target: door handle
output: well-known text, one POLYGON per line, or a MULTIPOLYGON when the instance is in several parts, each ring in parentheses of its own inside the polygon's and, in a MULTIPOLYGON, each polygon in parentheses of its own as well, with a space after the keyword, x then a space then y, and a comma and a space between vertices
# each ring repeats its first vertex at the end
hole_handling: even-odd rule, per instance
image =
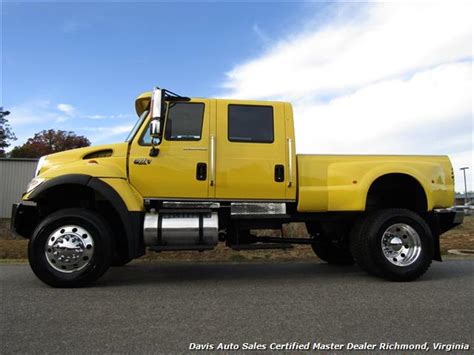
POLYGON ((196 179, 202 181, 206 180, 207 178, 207 164, 202 162, 198 162, 200 163, 197 163, 196 172, 196 179))
POLYGON ((213 186, 214 186, 215 180, 215 137, 216 136, 212 135, 210 137, 210 174, 211 176, 210 181, 210 185, 213 186))
POLYGON ((284 165, 278 164, 279 165, 275 165, 274 174, 274 180, 277 182, 283 182, 284 180, 284 165))
POLYGON ((293 166, 292 157, 292 139, 290 138, 288 138, 288 180, 288 187, 291 187, 292 185, 293 166))

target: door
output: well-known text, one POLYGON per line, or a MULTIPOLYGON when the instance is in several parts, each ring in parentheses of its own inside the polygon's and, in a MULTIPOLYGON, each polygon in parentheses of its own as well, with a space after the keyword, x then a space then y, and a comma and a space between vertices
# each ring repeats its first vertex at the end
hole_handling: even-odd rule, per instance
POLYGON ((219 199, 236 199, 267 200, 271 199, 284 200, 286 189, 285 183, 287 172, 286 156, 284 108, 282 103, 263 104, 246 101, 224 101, 217 100, 216 159, 216 174, 215 197, 219 199))
POLYGON ((130 150, 129 163, 129 174, 132 185, 146 198, 208 198, 208 172, 209 120, 209 100, 193 100, 184 102, 169 102, 167 111, 162 142, 158 145, 159 153, 156 157, 150 157, 151 141, 149 133, 149 121, 136 136, 130 150))

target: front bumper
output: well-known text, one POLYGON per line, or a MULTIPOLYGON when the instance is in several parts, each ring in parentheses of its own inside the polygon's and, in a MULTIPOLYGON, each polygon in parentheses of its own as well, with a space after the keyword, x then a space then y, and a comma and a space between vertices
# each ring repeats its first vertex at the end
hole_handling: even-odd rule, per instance
POLYGON ((40 220, 38 210, 35 202, 22 202, 20 203, 12 205, 11 226, 11 231, 16 234, 29 239, 32 235, 34 231, 40 220))

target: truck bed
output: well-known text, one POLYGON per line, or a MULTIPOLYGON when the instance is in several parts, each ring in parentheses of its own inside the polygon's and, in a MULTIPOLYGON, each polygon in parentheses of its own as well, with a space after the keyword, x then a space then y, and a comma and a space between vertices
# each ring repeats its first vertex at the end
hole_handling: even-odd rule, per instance
POLYGON ((297 208, 299 212, 352 211, 362 211, 366 209, 367 196, 370 188, 376 180, 389 174, 398 174, 415 179, 421 186, 426 196, 427 207, 429 211, 435 208, 445 208, 453 205, 454 197, 454 178, 451 164, 448 156, 382 155, 305 155, 297 155, 298 185, 298 203, 297 208))

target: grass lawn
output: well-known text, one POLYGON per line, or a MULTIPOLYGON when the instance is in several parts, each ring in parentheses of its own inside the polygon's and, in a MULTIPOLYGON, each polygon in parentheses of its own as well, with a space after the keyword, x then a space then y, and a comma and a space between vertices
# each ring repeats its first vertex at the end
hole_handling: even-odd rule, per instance
MULTIPOLYGON (((161 253, 149 252, 138 260, 142 261, 163 260, 182 260, 205 261, 240 261, 251 260, 255 261, 274 260, 284 261, 312 259, 316 258, 310 246, 306 245, 297 245, 290 249, 284 250, 266 250, 244 251, 238 252, 226 247, 223 243, 220 243, 214 250, 202 252, 187 251, 177 252, 165 252, 161 253)), ((446 254, 449 249, 474 249, 474 216, 466 216, 463 224, 453 229, 441 236, 441 248, 442 254, 446 254)), ((27 240, 12 240, 10 234, 8 227, 9 220, 0 220, 0 259, 27 259, 27 240)), ((306 230, 303 224, 294 223, 284 227, 284 232, 285 236, 306 236, 306 230)), ((258 234, 275 235, 273 231, 263 231, 258 234)))

